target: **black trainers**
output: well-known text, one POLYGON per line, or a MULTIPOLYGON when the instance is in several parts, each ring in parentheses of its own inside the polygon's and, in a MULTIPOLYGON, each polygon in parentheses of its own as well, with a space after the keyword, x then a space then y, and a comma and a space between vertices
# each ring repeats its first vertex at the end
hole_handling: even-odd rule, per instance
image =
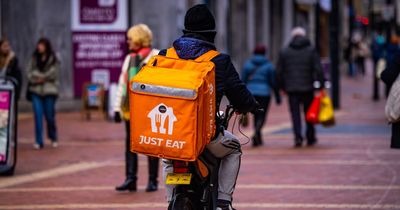
POLYGON ((231 202, 223 200, 218 200, 217 202, 217 206, 216 210, 237 210, 233 208, 231 204, 231 202))
POLYGON ((312 138, 314 139, 308 139, 307 142, 307 146, 313 146, 317 144, 317 142, 318 142, 316 138, 312 138))
POLYGON ((303 139, 299 138, 296 138, 295 141, 294 148, 298 148, 302 147, 303 139))

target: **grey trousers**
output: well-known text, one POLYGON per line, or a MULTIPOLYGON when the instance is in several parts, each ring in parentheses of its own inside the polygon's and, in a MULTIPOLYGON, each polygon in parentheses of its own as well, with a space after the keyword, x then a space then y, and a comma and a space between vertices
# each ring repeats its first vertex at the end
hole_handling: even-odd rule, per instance
MULTIPOLYGON (((231 133, 227 131, 224 131, 224 135, 219 135, 216 139, 211 141, 207 146, 207 149, 215 156, 222 159, 221 160, 218 177, 218 182, 219 186, 218 191, 218 199, 232 201, 232 195, 234 191, 240 167, 241 161, 241 155, 242 155, 240 143, 236 136, 231 133)), ((163 158, 163 171, 164 183, 168 173, 173 173, 173 168, 172 161, 163 158)), ((174 185, 166 185, 166 198, 169 203, 172 199, 174 185)))

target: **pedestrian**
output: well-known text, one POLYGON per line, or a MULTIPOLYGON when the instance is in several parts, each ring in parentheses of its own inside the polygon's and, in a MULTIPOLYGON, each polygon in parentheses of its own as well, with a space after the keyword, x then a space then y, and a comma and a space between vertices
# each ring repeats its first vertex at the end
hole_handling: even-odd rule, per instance
POLYGON ((378 31, 376 35, 374 37, 372 42, 371 47, 372 56, 375 68, 379 60, 385 57, 385 51, 386 41, 385 37, 382 33, 381 31, 378 31))
POLYGON ((349 77, 354 77, 355 75, 355 70, 354 59, 352 57, 352 52, 355 45, 352 40, 353 39, 348 39, 350 40, 345 43, 347 44, 343 44, 346 46, 343 51, 344 59, 347 63, 348 69, 347 73, 349 77))
MULTIPOLYGON (((390 41, 387 43, 386 50, 386 64, 390 64, 394 63, 395 57, 399 52, 400 54, 400 38, 395 34, 394 34, 390 37, 390 41)), ((389 92, 390 89, 388 85, 386 85, 385 92, 386 97, 388 96, 389 92)))
POLYGON ((395 55, 399 53, 400 51, 400 39, 397 35, 393 35, 390 37, 390 41, 387 43, 386 50, 386 60, 387 64, 392 63, 393 63, 395 59, 395 55))
POLYGON ((252 94, 260 105, 263 110, 254 114, 254 123, 255 133, 252 139, 253 141, 253 146, 255 147, 263 145, 261 130, 265 122, 269 108, 272 92, 274 93, 275 99, 277 104, 281 104, 281 100, 278 87, 277 85, 275 68, 271 62, 266 58, 266 48, 263 44, 258 44, 254 50, 254 54, 245 63, 242 72, 242 81, 246 83, 247 87, 252 94))
MULTIPOLYGON (((242 153, 239 140, 233 134, 223 129, 220 122, 216 122, 218 130, 217 129, 218 136, 207 145, 207 149, 216 157, 221 158, 221 163, 219 167, 217 206, 216 210, 235 210, 232 207, 232 200, 239 171, 242 153)), ((199 57, 212 50, 216 50, 215 43, 216 30, 214 17, 208 8, 205 4, 200 4, 192 7, 186 12, 184 22, 183 36, 173 42, 173 47, 180 59, 194 60, 199 57)), ((216 106, 216 110, 219 110, 219 106, 224 95, 239 113, 245 113, 257 109, 258 105, 254 98, 240 79, 229 55, 221 53, 211 60, 215 65, 216 106)), ((170 160, 163 159, 163 167, 164 175, 171 173, 173 168, 170 160)), ((167 184, 166 189, 168 202, 172 202, 173 186, 167 184)), ((162 50, 159 54, 165 56, 168 50, 162 50)))
POLYGON ((386 40, 384 35, 383 35, 381 30, 379 30, 374 37, 371 46, 372 57, 374 65, 373 70, 373 75, 372 73, 373 79, 373 100, 378 102, 379 98, 379 85, 379 80, 377 76, 379 74, 383 71, 386 62, 385 58, 386 50, 386 40))
MULTIPOLYGON (((130 54, 127 55, 124 61, 119 79, 118 86, 117 96, 114 108, 115 113, 114 117, 116 122, 125 121, 126 134, 125 161, 126 179, 122 184, 116 187, 116 191, 128 191, 133 192, 137 190, 138 155, 130 151, 130 125, 135 126, 135 123, 141 123, 132 121, 129 116, 129 97, 127 85, 129 80, 148 62, 150 58, 158 54, 159 50, 152 48, 152 33, 148 26, 144 24, 139 24, 130 28, 127 33, 127 41, 130 54)), ((145 192, 152 192, 158 190, 158 180, 159 158, 152 157, 148 156, 149 177, 148 184, 145 192)))
POLYGON ((353 44, 354 42, 351 52, 351 59, 354 61, 356 68, 355 72, 357 73, 360 72, 364 77, 365 73, 365 60, 369 55, 369 49, 362 36, 361 33, 355 33, 352 39, 353 44))
POLYGON ((47 124, 47 135, 52 143, 52 147, 57 147, 58 143, 56 121, 56 114, 55 105, 59 92, 59 80, 58 76, 60 63, 54 52, 49 39, 45 38, 41 38, 37 43, 36 48, 29 63, 27 72, 28 82, 27 99, 32 101, 35 121, 35 138, 36 142, 33 147, 36 149, 41 149, 44 147, 43 136, 43 124, 42 120, 44 114, 47 124))
POLYGON ((0 77, 6 77, 11 78, 16 86, 16 98, 19 99, 22 81, 22 76, 20 68, 18 62, 18 60, 15 54, 12 50, 10 46, 10 44, 8 40, 4 38, 0 40, 0 77))
MULTIPOLYGON (((386 84, 389 90, 390 90, 393 84, 396 80, 400 73, 400 52, 397 52, 393 57, 393 58, 389 64, 388 62, 388 67, 382 72, 381 77, 382 81, 386 84)), ((400 149, 400 122, 396 122, 392 124, 391 149, 392 148, 400 149)))
MULTIPOLYGON (((278 72, 279 86, 288 96, 293 129, 294 135, 295 147, 301 147, 303 142, 302 127, 300 109, 301 105, 303 105, 304 113, 307 112, 313 100, 314 94, 314 87, 322 87, 324 80, 319 56, 315 49, 311 44, 309 39, 306 36, 306 32, 302 27, 297 27, 292 30, 291 34, 292 38, 289 46, 281 51, 278 63, 278 72)), ((306 122, 306 131, 307 145, 311 146, 317 143, 314 125, 310 123, 306 122)))
MULTIPOLYGON (((0 41, 0 78, 6 78, 12 80, 15 86, 15 94, 16 98, 14 106, 16 111, 18 108, 18 101, 20 93, 22 78, 21 71, 18 64, 18 60, 15 54, 11 49, 10 44, 8 40, 3 37, 0 41)), ((8 127, 9 117, 9 110, 0 109, 0 162, 6 160, 7 150, 8 131, 9 125, 8 127)), ((17 121, 17 111, 16 113, 13 120, 17 121)))

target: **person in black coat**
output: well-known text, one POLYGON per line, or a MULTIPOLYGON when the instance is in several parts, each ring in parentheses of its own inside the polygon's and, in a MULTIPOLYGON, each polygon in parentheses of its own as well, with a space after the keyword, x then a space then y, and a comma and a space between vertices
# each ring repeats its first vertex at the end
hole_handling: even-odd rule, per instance
MULTIPOLYGON (((281 89, 288 94, 289 104, 295 141, 295 147, 301 147, 303 141, 301 119, 300 108, 303 104, 304 113, 306 113, 311 105, 314 97, 314 82, 318 80, 320 88, 324 81, 321 64, 317 52, 306 37, 306 33, 304 29, 300 27, 297 27, 292 30, 292 39, 288 47, 283 50, 280 54, 277 69, 278 67, 278 82, 281 89)), ((315 129, 313 124, 307 122, 306 132, 307 144, 310 146, 314 145, 317 141, 315 134, 315 129)))
MULTIPOLYGON (((393 58, 393 59, 388 65, 387 69, 384 70, 381 75, 381 79, 387 86, 389 90, 390 90, 393 84, 396 80, 400 73, 400 52, 397 52, 393 58)), ((392 125, 391 149, 392 148, 400 149, 400 122, 397 122, 392 124, 392 125)))
POLYGON ((0 42, 0 77, 7 77, 11 78, 16 86, 16 98, 18 99, 20 95, 20 92, 22 80, 22 76, 21 71, 18 64, 18 60, 14 53, 11 49, 9 42, 5 39, 1 39, 0 42))
MULTIPOLYGON (((211 50, 216 50, 214 43, 216 33, 215 26, 215 21, 214 17, 209 10, 206 5, 202 4, 193 7, 188 10, 185 16, 183 36, 174 41, 173 46, 177 54, 180 59, 193 60, 204 54, 211 50)), ((215 64, 216 106, 216 110, 219 110, 219 106, 224 95, 235 108, 239 112, 243 113, 253 111, 259 107, 259 105, 244 83, 240 80, 239 75, 234 66, 229 55, 221 53, 210 60, 215 64)), ((222 129, 217 121, 218 140, 214 140, 214 145, 218 143, 224 152, 221 156, 221 163, 219 171, 218 184, 218 191, 217 210, 233 210, 231 202, 238 174, 240 168, 241 154, 240 143, 234 135, 222 129), (233 144, 223 146, 221 142, 226 140, 233 144)), ((166 174, 171 167, 172 163, 167 160, 163 160, 164 174, 166 174)), ((171 202, 172 191, 171 186, 167 186, 167 200, 171 202)), ((166 56, 167 50, 161 50, 159 54, 166 56)), ((212 148, 206 147, 212 152, 212 148)))

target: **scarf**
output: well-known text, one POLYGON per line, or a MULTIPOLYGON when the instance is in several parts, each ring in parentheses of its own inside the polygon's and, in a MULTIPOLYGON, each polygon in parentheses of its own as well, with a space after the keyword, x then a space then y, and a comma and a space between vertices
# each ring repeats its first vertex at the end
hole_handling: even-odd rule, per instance
POLYGON ((130 57, 136 57, 140 62, 144 60, 150 53, 151 52, 151 48, 142 48, 137 51, 133 51, 130 55, 132 56, 130 57))
POLYGON ((132 52, 130 55, 131 58, 128 69, 124 76, 125 80, 126 81, 128 82, 134 76, 137 74, 141 67, 140 65, 146 57, 150 54, 151 50, 151 48, 142 48, 137 51, 132 52))

